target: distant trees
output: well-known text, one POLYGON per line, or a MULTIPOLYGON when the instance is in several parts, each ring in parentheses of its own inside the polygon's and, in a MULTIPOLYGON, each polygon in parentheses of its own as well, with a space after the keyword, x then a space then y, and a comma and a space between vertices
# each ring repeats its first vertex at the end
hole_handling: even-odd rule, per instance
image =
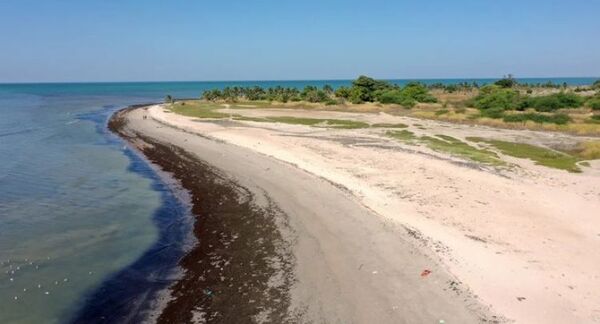
MULTIPOLYGON (((587 98, 579 95, 573 92, 560 92, 547 95, 537 96, 522 95, 517 89, 505 88, 494 84, 482 87, 478 95, 469 102, 467 104, 480 110, 482 116, 493 118, 502 118, 508 122, 513 122, 529 120, 536 122, 549 122, 557 124, 562 124, 567 123, 570 119, 565 117, 566 115, 556 113, 559 109, 577 108, 583 106, 586 101, 588 106, 593 109, 595 104, 594 98, 587 98), (530 112, 522 114, 505 114, 505 112, 517 110, 523 111, 530 109, 540 113, 554 113, 553 115, 530 112)), ((600 106, 600 99, 598 103, 600 106)))
POLYGON ((517 85, 517 81, 514 78, 512 74, 508 74, 508 75, 497 81, 494 84, 500 87, 505 88, 512 88, 516 86, 517 85))
POLYGON ((209 101, 216 101, 220 100, 233 102, 241 100, 255 101, 259 100, 285 102, 292 101, 304 101, 314 103, 337 104, 338 102, 349 101, 356 104, 367 102, 373 102, 392 103, 410 107, 419 102, 436 102, 436 98, 431 95, 428 88, 420 83, 412 82, 403 87, 383 80, 378 80, 365 76, 359 76, 350 87, 344 86, 335 89, 329 85, 325 85, 321 88, 311 85, 307 85, 301 90, 291 87, 286 88, 279 86, 264 89, 258 86, 250 87, 226 87, 221 90, 217 89, 207 90, 202 94, 202 98, 209 101))

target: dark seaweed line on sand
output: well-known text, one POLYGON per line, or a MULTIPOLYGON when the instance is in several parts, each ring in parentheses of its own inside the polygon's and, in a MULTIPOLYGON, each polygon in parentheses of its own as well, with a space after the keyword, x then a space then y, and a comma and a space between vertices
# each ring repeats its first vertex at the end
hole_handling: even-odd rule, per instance
POLYGON ((293 261, 290 244, 283 238, 280 229, 284 216, 272 202, 265 206, 259 206, 254 203, 252 193, 199 159, 179 148, 157 142, 141 134, 134 134, 127 131, 125 114, 140 107, 131 107, 114 114, 109 123, 110 129, 135 145, 149 161, 157 165, 180 183, 190 194, 194 218, 193 233, 199 242, 179 260, 179 265, 184 271, 183 276, 170 286, 172 298, 158 317, 158 323, 188 323, 195 319, 202 319, 210 323, 246 323, 259 318, 274 323, 295 322, 289 312, 290 301, 289 289, 293 281, 292 269, 293 261))

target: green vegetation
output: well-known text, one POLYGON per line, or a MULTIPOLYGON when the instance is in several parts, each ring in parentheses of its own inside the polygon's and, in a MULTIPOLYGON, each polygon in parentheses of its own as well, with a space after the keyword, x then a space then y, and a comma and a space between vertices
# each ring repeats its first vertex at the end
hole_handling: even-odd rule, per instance
POLYGON ((521 114, 508 114, 504 115, 503 120, 510 123, 532 121, 538 123, 551 123, 559 125, 563 125, 568 123, 572 119, 568 115, 564 114, 558 114, 546 115, 538 113, 523 113, 521 114))
POLYGON ((432 150, 457 156, 477 162, 492 165, 504 165, 505 163, 501 160, 495 152, 489 150, 476 148, 456 138, 444 135, 436 135, 436 137, 423 136, 419 139, 432 150))
POLYGON ((539 112, 549 112, 564 108, 574 108, 581 107, 585 101, 583 97, 574 93, 569 93, 561 92, 559 93, 543 96, 532 97, 524 98, 519 106, 519 110, 523 110, 527 108, 532 108, 539 112))
POLYGON ((596 95, 595 97, 591 98, 587 101, 587 106, 589 106, 592 110, 596 111, 600 111, 600 95, 596 95))
POLYGON ((588 120, 587 118, 586 123, 593 124, 600 124, 600 115, 592 115, 588 120))
MULTIPOLYGON (((281 123, 305 125, 319 127, 326 127, 344 129, 349 129, 368 128, 371 126, 367 123, 358 121, 337 119, 328 119, 302 118, 285 116, 265 117, 248 117, 237 114, 227 114, 215 111, 224 107, 215 104, 199 102, 193 102, 186 104, 186 102, 178 102, 170 106, 171 111, 186 116, 200 118, 214 119, 231 118, 235 120, 245 121, 266 122, 277 122, 281 123)), ((403 126, 406 127, 406 125, 398 124, 403 126)))
MULTIPOLYGON (((504 154, 519 158, 529 159, 535 162, 536 164, 558 169, 565 170, 571 172, 582 172, 577 163, 585 159, 581 156, 577 156, 541 147, 528 144, 503 141, 498 140, 486 139, 474 137, 471 137, 466 139, 475 142, 481 142, 486 143, 499 150, 504 154)), ((591 155, 593 148, 586 152, 586 154, 591 155)))
POLYGON ((428 89, 442 90, 445 92, 449 93, 453 93, 461 91, 464 92, 472 91, 472 90, 481 88, 480 87, 480 85, 476 82, 469 83, 467 82, 461 82, 454 84, 445 84, 439 82, 428 85, 428 89))
MULTIPOLYGON (((560 109, 579 108, 586 102, 586 98, 575 93, 560 92, 553 94, 541 96, 534 96, 522 95, 518 90, 507 87, 501 87, 497 85, 488 85, 481 88, 479 94, 469 101, 467 104, 480 110, 480 116, 498 119, 502 118, 506 122, 510 123, 532 121, 538 123, 550 123, 559 125, 563 125, 572 121, 571 117, 563 113, 557 113, 550 115, 530 112, 524 113, 518 113, 518 112, 507 114, 506 111, 523 111, 528 109, 532 109, 538 112, 555 112, 560 109)), ((589 99, 587 104, 593 109, 596 103, 593 99, 589 99)), ((600 99, 598 105, 600 108, 600 99)))
POLYGON ((509 75, 495 82, 494 84, 502 88, 511 88, 515 87, 518 83, 517 82, 513 77, 513 76, 509 74, 509 75))
POLYGON ((418 102, 425 103, 432 103, 437 102, 437 99, 431 95, 426 87, 420 83, 412 82, 401 89, 393 88, 377 90, 374 94, 378 101, 385 104, 398 104, 407 107, 414 107, 418 102))
POLYGON ((419 83, 412 82, 403 87, 384 81, 364 76, 360 76, 353 82, 351 87, 341 87, 334 91, 330 85, 326 85, 321 88, 308 85, 301 91, 295 88, 274 87, 265 89, 256 86, 252 87, 227 87, 221 90, 217 89, 208 90, 203 93, 202 98, 208 101, 221 101, 236 102, 241 100, 252 101, 275 101, 279 102, 300 101, 315 103, 323 103, 327 105, 333 105, 349 101, 356 104, 367 102, 393 103, 408 107, 411 107, 420 102, 436 102, 436 98, 431 95, 427 87, 419 83))
POLYGON ((518 91, 512 89, 502 88, 496 85, 489 85, 481 88, 479 94, 469 103, 473 106, 481 111, 482 116, 493 118, 502 118, 504 111, 516 109, 521 101, 520 95, 518 91))
POLYGON ((264 119, 265 121, 285 123, 288 124, 295 124, 312 126, 321 127, 328 127, 346 129, 368 128, 371 125, 363 122, 350 120, 328 119, 304 118, 293 117, 285 116, 279 117, 268 117, 264 119))
POLYGON ((393 138, 401 141, 410 143, 417 138, 414 134, 413 132, 406 130, 401 130, 399 131, 387 131, 386 134, 387 135, 393 138))
POLYGON ((230 116, 229 114, 220 113, 215 111, 215 109, 223 108, 217 105, 207 104, 185 104, 185 102, 178 102, 171 105, 170 109, 175 113, 190 117, 205 118, 226 118, 230 116))
POLYGON ((444 153, 456 156, 473 161, 485 164, 497 166, 506 165, 503 161, 499 159, 496 153, 489 150, 476 148, 456 138, 444 135, 436 135, 436 137, 424 136, 418 137, 408 130, 403 130, 399 131, 389 131, 385 134, 393 138, 409 144, 415 144, 420 143, 435 151, 444 153))
POLYGON ((400 123, 374 123, 376 124, 372 124, 371 127, 384 128, 407 128, 408 126, 404 124, 400 123))

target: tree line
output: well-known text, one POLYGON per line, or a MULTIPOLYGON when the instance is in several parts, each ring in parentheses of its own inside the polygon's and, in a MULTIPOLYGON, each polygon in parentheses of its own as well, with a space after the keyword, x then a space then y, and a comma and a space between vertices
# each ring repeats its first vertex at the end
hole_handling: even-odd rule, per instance
POLYGON ((215 89, 204 91, 201 98, 210 101, 228 101, 232 102, 244 100, 253 101, 261 100, 268 101, 287 102, 304 101, 314 103, 337 104, 348 102, 356 104, 368 102, 377 102, 389 104, 396 104, 411 107, 420 102, 437 102, 436 98, 430 94, 427 86, 418 82, 412 82, 402 86, 381 80, 376 80, 366 76, 359 76, 349 87, 343 86, 336 89, 329 85, 319 87, 308 85, 301 90, 293 87, 283 87, 279 86, 264 88, 258 86, 244 87, 226 87, 222 89, 215 89))

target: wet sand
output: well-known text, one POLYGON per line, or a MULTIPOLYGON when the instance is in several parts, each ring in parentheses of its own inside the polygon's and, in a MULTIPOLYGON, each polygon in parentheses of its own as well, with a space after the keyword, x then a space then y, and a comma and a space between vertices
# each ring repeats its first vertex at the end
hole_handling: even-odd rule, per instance
POLYGON ((117 113, 110 125, 152 161, 180 181, 182 186, 190 192, 196 221, 194 231, 199 243, 179 262, 185 274, 171 289, 170 298, 157 321, 163 323, 198 322, 225 323, 303 323, 440 323, 474 323, 498 320, 454 277, 422 246, 417 234, 400 225, 387 222, 362 205, 344 188, 289 164, 248 149, 165 125, 145 116, 147 112, 143 107, 117 113))

